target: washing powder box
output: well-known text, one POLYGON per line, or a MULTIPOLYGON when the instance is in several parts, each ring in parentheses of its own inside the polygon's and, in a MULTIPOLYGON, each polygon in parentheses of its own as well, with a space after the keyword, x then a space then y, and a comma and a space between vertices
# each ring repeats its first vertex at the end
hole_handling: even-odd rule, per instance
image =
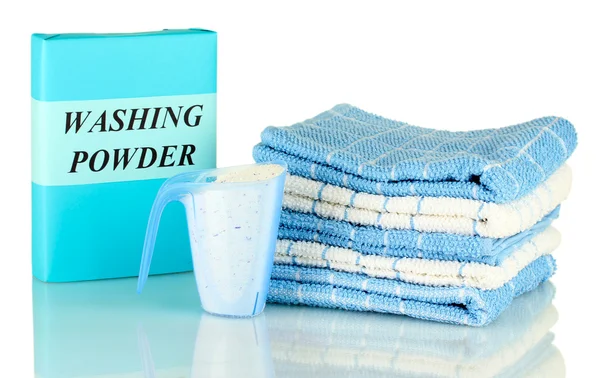
MULTIPOLYGON (((32 36, 31 52, 32 136, 32 260, 34 276, 43 281, 60 282, 134 276, 138 274, 147 221, 155 195, 166 178, 183 172, 216 167, 216 74, 217 36, 213 31, 190 29, 130 34, 36 34, 32 36)), ((151 270, 152 274, 186 271, 193 269, 184 210, 180 204, 171 204, 163 213, 151 270)))

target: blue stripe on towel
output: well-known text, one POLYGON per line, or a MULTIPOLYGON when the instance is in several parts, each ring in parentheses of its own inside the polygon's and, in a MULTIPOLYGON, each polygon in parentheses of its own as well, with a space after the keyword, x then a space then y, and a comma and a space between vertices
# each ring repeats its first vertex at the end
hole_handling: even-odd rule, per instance
POLYGON ((345 222, 321 218, 315 215, 296 212, 284 209, 281 214, 281 223, 279 231, 279 238, 306 241, 313 241, 317 240, 322 243, 344 248, 348 248, 350 240, 352 249, 364 254, 383 255, 386 246, 385 255, 397 257, 421 257, 429 259, 472 261, 486 263, 492 265, 498 265, 514 250, 548 227, 553 220, 557 218, 560 210, 560 205, 531 228, 518 234, 505 238, 497 239, 445 233, 431 233, 408 230, 385 230, 374 227, 353 225, 345 222))
MULTIPOLYGON (((533 325, 538 323, 550 314, 554 320, 556 315, 551 305, 555 290, 551 282, 545 282, 535 289, 516 298, 508 308, 490 326, 482 328, 468 328, 433 322, 421 321, 405 317, 396 317, 364 312, 360 313, 302 306, 287 306, 283 305, 269 306, 264 310, 269 318, 269 334, 272 342, 293 344, 325 351, 332 346, 349 348, 360 354, 364 348, 373 351, 413 355, 417 350, 419 355, 450 361, 459 361, 465 366, 486 360, 508 347, 524 340, 533 325), (297 338, 290 338, 290 334, 302 335, 297 338), (398 333, 390 334, 390 329, 397 329, 398 333)), ((545 326, 550 327, 554 322, 545 320, 545 326)), ((350 372, 336 377, 353 376, 350 372)), ((313 367, 309 358, 305 365, 313 367)), ((511 377, 520 375, 516 373, 505 377, 511 377)), ((380 361, 382 366, 386 362, 380 361)), ((516 372, 525 370, 512 370, 516 372)))
POLYGON ((577 143, 576 131, 569 121, 556 117, 545 117, 505 128, 455 132, 417 127, 383 118, 344 103, 312 119, 287 127, 268 127, 261 135, 262 143, 254 148, 255 161, 285 160, 292 174, 311 178, 335 185, 348 187, 356 191, 393 196, 441 196, 479 199, 484 201, 502 203, 519 198, 529 193, 559 168, 573 152, 577 143))
POLYGON ((358 274, 338 272, 326 269, 278 265, 273 268, 268 298, 270 303, 296 304, 359 311, 369 311, 408 315, 412 317, 448 323, 481 326, 491 322, 518 296, 533 289, 553 275, 555 268, 555 261, 550 255, 540 257, 522 270, 516 277, 500 288, 493 290, 481 290, 472 288, 450 287, 433 287, 411 284, 389 279, 378 279, 358 274))

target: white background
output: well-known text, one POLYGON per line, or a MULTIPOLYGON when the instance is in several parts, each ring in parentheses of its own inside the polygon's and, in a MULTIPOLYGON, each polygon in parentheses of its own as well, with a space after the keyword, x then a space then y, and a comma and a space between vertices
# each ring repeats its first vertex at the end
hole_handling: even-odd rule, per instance
POLYGON ((558 272, 553 280, 557 288, 556 304, 561 318, 555 328, 556 344, 565 358, 569 377, 588 376, 596 373, 599 336, 597 319, 600 252, 599 244, 598 165, 600 161, 600 30, 599 13, 594 7, 576 2, 499 2, 493 6, 474 1, 431 2, 325 1, 272 2, 192 1, 4 1, 0 13, 0 115, 0 172, 2 204, 0 210, 0 363, 2 376, 33 377, 30 252, 30 209, 29 82, 30 34, 34 32, 54 33, 75 32, 127 32, 196 27, 219 31, 218 132, 218 165, 223 166, 251 162, 251 148, 259 139, 260 130, 269 125, 285 125, 311 117, 343 101, 369 111, 421 126, 459 130, 506 126, 546 115, 564 116, 577 126, 580 144, 570 162, 574 171, 574 188, 556 225, 563 234, 563 243, 558 252, 558 272))

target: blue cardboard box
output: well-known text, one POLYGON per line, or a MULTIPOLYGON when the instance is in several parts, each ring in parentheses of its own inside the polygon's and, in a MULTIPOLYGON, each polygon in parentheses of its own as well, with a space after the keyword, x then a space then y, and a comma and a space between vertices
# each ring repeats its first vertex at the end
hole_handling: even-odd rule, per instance
MULTIPOLYGON (((32 255, 33 275, 42 281, 62 282, 134 276, 138 274, 147 221, 155 195, 165 179, 178 173, 216 167, 216 85, 217 37, 215 32, 199 29, 189 29, 129 34, 33 34, 31 46, 32 146, 32 255)), ((184 208, 179 204, 172 204, 163 214, 150 274, 191 271, 192 265, 184 208)))

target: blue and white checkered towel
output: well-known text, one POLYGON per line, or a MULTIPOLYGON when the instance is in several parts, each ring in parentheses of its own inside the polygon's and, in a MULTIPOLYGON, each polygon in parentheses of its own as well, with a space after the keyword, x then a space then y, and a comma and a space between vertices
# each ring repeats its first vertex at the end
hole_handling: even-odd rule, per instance
POLYGON ((374 115, 349 105, 343 104, 306 121, 287 127, 269 127, 263 131, 260 144, 254 148, 254 159, 260 161, 283 160, 287 162, 290 173, 361 192, 391 196, 404 196, 459 197, 501 203, 517 199, 529 193, 559 168, 572 153, 577 143, 576 131, 571 123, 559 117, 545 117, 509 127, 461 132, 437 130, 413 126, 374 115))
POLYGON ((558 207, 531 228, 518 234, 504 238, 491 238, 443 233, 431 233, 408 230, 386 230, 369 226, 358 226, 345 222, 322 218, 315 215, 283 210, 281 216, 279 238, 301 241, 313 241, 339 247, 352 249, 363 254, 398 257, 410 257, 445 260, 453 260, 485 263, 492 265, 498 265, 513 251, 547 228, 558 216, 560 207, 558 207))
POLYGON ((352 365, 360 361, 359 366, 388 367, 395 365, 389 361, 401 362, 417 359, 424 364, 431 362, 444 366, 455 365, 456 369, 447 369, 453 378, 458 368, 469 374, 463 375, 474 377, 475 368, 489 372, 490 365, 497 361, 503 365, 514 363, 543 338, 557 321, 558 314, 551 302, 555 291, 551 283, 546 282, 536 289, 517 298, 498 319, 487 327, 473 328, 420 320, 407 317, 397 317, 369 312, 337 311, 321 308, 281 306, 268 306, 265 311, 268 318, 269 333, 273 349, 282 358, 297 358, 309 364, 327 361, 337 367, 352 365))
POLYGON ((274 265, 268 298, 271 303, 296 304, 360 311, 371 311, 406 315, 412 317, 448 323, 481 326, 492 322, 511 302, 516 297, 535 288, 550 277, 555 272, 555 262, 552 256, 546 255, 537 259, 522 270, 517 276, 500 288, 493 290, 483 290, 470 287, 433 287, 411 284, 396 280, 374 278, 359 274, 353 274, 318 268, 305 268, 296 266, 274 265))

